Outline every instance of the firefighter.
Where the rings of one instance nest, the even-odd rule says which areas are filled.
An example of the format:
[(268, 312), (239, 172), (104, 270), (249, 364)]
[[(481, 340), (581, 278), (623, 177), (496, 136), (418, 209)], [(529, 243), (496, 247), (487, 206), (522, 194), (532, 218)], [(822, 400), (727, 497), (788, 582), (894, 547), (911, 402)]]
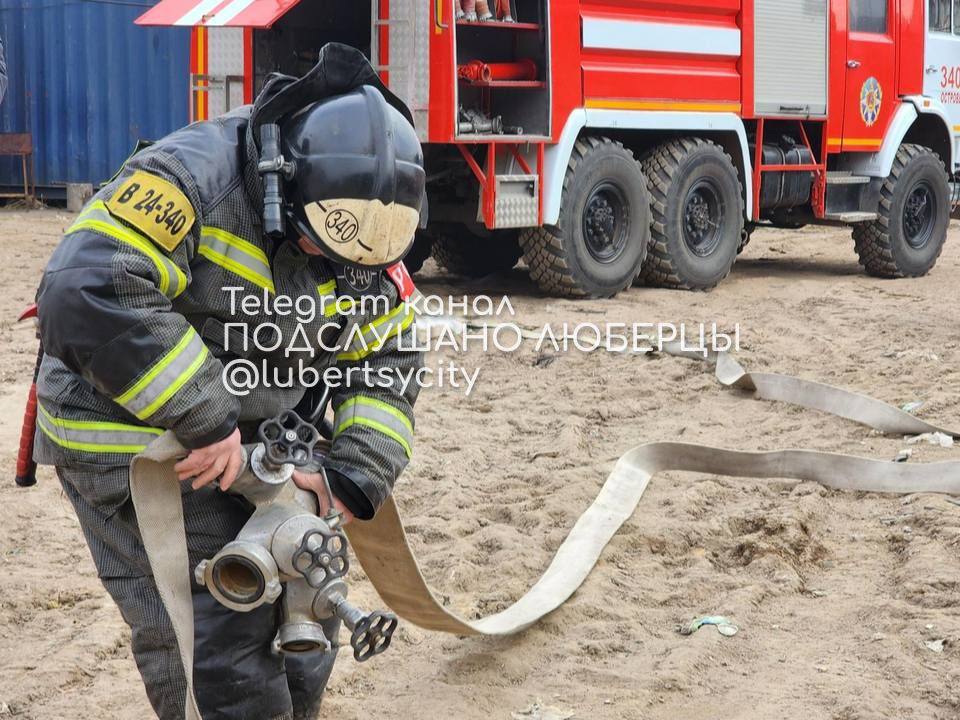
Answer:
[[(39, 413), (35, 458), (55, 467), (64, 490), (74, 506), (99, 575), (131, 629), (133, 652), (155, 712), (164, 720), (183, 717), (186, 686), (174, 636), (144, 553), (128, 485), (130, 460), (164, 430), (172, 430), (189, 453), (175, 466), (181, 483), (191, 569), (236, 536), (252, 509), (238, 497), (222, 492), (233, 480), (241, 463), (241, 443), (251, 440), (260, 420), (311, 401), (303, 382), (279, 388), (273, 378), (241, 393), (223, 379), (224, 368), (239, 358), (283, 373), (297, 367), (415, 371), (423, 363), (420, 354), (399, 347), (412, 330), (412, 313), (384, 269), (397, 263), (412, 243), (424, 189), (422, 152), (407, 109), (381, 83), (361, 53), (341, 45), (327, 45), (314, 69), (301, 79), (272, 75), (253, 105), (181, 129), (133, 155), (72, 223), (48, 264), (37, 297), (45, 355), (38, 380)], [(231, 612), (194, 585), (196, 695), (203, 718), (315, 718), (336, 652), (283, 657), (270, 651), (276, 628), (274, 605), (246, 613)], [(386, 498), (411, 453), (416, 385), (387, 382), (392, 375), (347, 374), (350, 380), (333, 389), (335, 435), (323, 465), (344, 517), (371, 518)], [(315, 297), (316, 318), (277, 312), (281, 297)], [(281, 157), (267, 157), (260, 140), (269, 127), (278, 128)], [(320, 475), (298, 472), (294, 480), (305, 489), (319, 490)], [(323, 352), (346, 335), (354, 339), (337, 353)], [(256, 326), (275, 325), (254, 344)], [(312, 348), (291, 339), (315, 338)]]

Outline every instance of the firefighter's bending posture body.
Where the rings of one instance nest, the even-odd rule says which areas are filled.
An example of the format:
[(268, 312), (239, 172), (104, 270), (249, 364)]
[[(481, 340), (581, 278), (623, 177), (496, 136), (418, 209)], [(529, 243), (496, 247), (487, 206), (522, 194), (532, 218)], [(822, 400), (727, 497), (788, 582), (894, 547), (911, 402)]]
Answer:
[[(381, 85), (362, 55), (342, 46), (326, 46), (314, 71), (300, 79), (272, 75), (254, 104), (212, 121), (192, 124), (134, 155), (79, 215), (50, 260), (37, 297), (45, 355), (40, 374), (37, 461), (54, 466), (79, 518), (101, 579), (132, 629), (132, 648), (154, 709), (163, 719), (183, 717), (185, 684), (174, 637), (144, 554), (129, 493), (130, 459), (167, 428), (191, 451), (175, 468), (183, 482), (183, 501), (191, 568), (234, 538), (252, 510), (244, 500), (217, 490), (213, 479), (228, 487), (240, 463), (240, 443), (260, 421), (307, 400), (304, 387), (256, 387), (241, 398), (227, 390), (221, 377), (224, 365), (239, 356), (280, 370), (303, 365), (414, 369), (422, 357), (397, 347), (412, 330), (412, 315), (383, 269), (399, 260), (413, 241), (424, 185), (421, 151), (405, 108)], [(195, 585), (195, 688), (203, 718), (314, 718), (336, 651), (286, 658), (271, 651), (274, 605), (241, 614), (228, 610)], [(408, 461), (412, 444), (415, 383), (405, 392), (375, 376), (353, 373), (351, 384), (334, 390), (335, 434), (325, 465), (334, 494), (348, 517), (372, 518)], [(271, 198), (258, 130), (269, 123), (278, 127), (286, 168), (281, 169), (286, 236), (270, 237)], [(250, 316), (239, 307), (243, 295), (297, 298), (308, 293), (318, 299), (316, 319), (271, 313), (269, 301)], [(285, 337), (271, 353), (224, 334), (228, 323), (276, 323)], [(290, 342), (299, 322), (309, 339), (325, 324), (324, 346), (333, 347), (349, 328), (358, 341), (333, 354)], [(377, 314), (364, 312), (363, 295), (386, 296), (390, 306)], [(318, 490), (319, 475), (296, 474), (300, 487)], [(348, 294), (359, 312), (344, 314), (349, 302), (329, 302)], [(265, 333), (261, 346), (274, 346)], [(360, 342), (355, 324), (369, 342)]]

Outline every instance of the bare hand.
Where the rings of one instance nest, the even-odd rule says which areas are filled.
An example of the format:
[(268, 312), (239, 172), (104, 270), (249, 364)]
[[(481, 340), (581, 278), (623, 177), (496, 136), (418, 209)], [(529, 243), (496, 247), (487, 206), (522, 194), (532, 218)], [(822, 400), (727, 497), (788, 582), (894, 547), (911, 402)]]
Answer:
[[(326, 515), (329, 510), (329, 501), (326, 487), (321, 474), (317, 473), (309, 473), (295, 470), (293, 474), (294, 483), (301, 489), (311, 491), (316, 494), (319, 505), (318, 516)], [(349, 522), (355, 517), (335, 495), (333, 498), (334, 506), (343, 516), (342, 525)]]
[(238, 475), (242, 462), (241, 439), (239, 429), (235, 429), (231, 435), (222, 440), (202, 448), (191, 450), (187, 457), (174, 465), (174, 469), (180, 481), (193, 478), (191, 485), (196, 490), (220, 478), (220, 488), (227, 491)]

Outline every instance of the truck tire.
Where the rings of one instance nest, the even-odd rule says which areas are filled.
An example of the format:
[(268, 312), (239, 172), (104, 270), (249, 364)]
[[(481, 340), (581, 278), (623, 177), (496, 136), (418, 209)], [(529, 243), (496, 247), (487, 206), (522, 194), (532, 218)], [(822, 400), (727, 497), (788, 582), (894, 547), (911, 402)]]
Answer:
[(610, 297), (631, 286), (638, 274), (646, 256), (650, 234), (650, 218), (649, 195), (645, 177), (633, 154), (619, 143), (606, 138), (588, 136), (576, 141), (564, 178), (560, 218), (557, 226), (532, 228), (523, 231), (519, 240), (532, 278), (542, 290), (550, 295), (568, 297)]
[(468, 278), (479, 278), (511, 269), (516, 265), (521, 255), (518, 239), (519, 230), (476, 231), (468, 226), (455, 224), (443, 224), (432, 230), (433, 239), (432, 252), (433, 257), (439, 265), (450, 273)]
[(414, 242), (411, 248), (403, 259), (404, 264), (410, 274), (414, 274), (420, 271), (426, 261), (431, 255), (433, 244), (433, 237), (423, 230), (417, 230), (415, 237)]
[(652, 150), (643, 158), (643, 168), (650, 186), (653, 214), (651, 251), (640, 277), (648, 285), (690, 290), (710, 290), (729, 274), (740, 250), (747, 244), (743, 242), (744, 214), (741, 184), (731, 158), (716, 144), (701, 138), (687, 137), (670, 141)]
[(882, 186), (878, 220), (855, 225), (852, 233), (860, 263), (870, 275), (885, 278), (919, 277), (926, 274), (936, 263), (943, 249), (950, 218), (950, 193), (946, 172), (940, 158), (926, 147), (906, 143), (899, 148), (890, 174)]

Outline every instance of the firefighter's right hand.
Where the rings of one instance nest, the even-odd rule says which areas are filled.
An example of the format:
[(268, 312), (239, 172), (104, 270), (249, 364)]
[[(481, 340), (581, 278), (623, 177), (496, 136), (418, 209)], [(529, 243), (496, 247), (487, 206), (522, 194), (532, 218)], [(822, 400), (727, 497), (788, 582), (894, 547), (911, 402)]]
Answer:
[(205, 447), (192, 450), (187, 457), (174, 465), (174, 469), (180, 481), (193, 478), (191, 485), (195, 490), (220, 478), (220, 488), (225, 491), (232, 485), (240, 470), (242, 463), (241, 438), (239, 429), (235, 429), (233, 433), (222, 440)]

